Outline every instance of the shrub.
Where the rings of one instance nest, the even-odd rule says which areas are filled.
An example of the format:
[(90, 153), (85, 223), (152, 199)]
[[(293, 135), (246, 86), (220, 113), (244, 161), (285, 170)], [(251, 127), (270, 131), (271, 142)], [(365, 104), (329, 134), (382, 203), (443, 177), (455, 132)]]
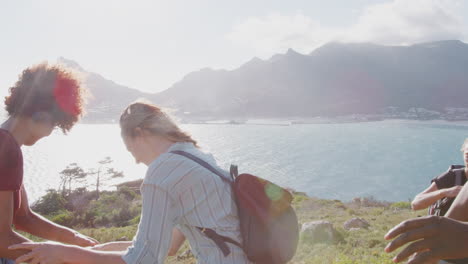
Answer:
[(33, 210), (41, 214), (46, 215), (52, 215), (56, 214), (60, 211), (66, 211), (65, 206), (67, 203), (66, 199), (63, 197), (61, 193), (55, 190), (51, 189), (49, 189), (46, 194), (35, 203), (32, 207)]
[(140, 222), (141, 218), (141, 214), (139, 214), (131, 220), (129, 221), (129, 225), (138, 225)]
[(65, 211), (62, 211), (58, 214), (52, 217), (51, 220), (52, 221), (58, 224), (69, 227), (72, 227), (73, 220), (74, 218), (72, 213), (68, 211), (64, 210)]
[(123, 186), (119, 188), (117, 192), (120, 195), (124, 195), (124, 197), (128, 200), (135, 200), (137, 197), (138, 196), (136, 192), (129, 187), (127, 186)]

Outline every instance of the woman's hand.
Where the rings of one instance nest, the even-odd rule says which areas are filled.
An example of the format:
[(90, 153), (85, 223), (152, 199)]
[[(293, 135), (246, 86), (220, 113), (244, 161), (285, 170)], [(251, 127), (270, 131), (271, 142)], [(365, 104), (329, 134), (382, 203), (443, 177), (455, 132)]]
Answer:
[(103, 244), (101, 244), (88, 248), (92, 250), (103, 251), (123, 251), (127, 250), (127, 248), (131, 246), (133, 242), (131, 241), (119, 241), (115, 242), (110, 242)]
[(65, 258), (69, 258), (71, 257), (69, 253), (71, 246), (60, 244), (47, 242), (45, 243), (25, 243), (14, 245), (9, 247), (10, 250), (16, 250), (21, 249), (26, 250), (30, 250), (30, 252), (16, 259), (15, 263), (19, 264), (20, 263), (26, 262), (30, 264), (60, 264), (65, 263)]
[(386, 252), (391, 252), (408, 243), (411, 243), (394, 258), (394, 262), (400, 262), (416, 253), (418, 253), (409, 259), (409, 264), (413, 264), (432, 263), (438, 260), (445, 259), (455, 259), (468, 257), (468, 223), (463, 222), (444, 217), (434, 216), (429, 216), (407, 220), (401, 223), (392, 229), (385, 235), (385, 239), (389, 240), (395, 238), (392, 242), (389, 243), (385, 249)]

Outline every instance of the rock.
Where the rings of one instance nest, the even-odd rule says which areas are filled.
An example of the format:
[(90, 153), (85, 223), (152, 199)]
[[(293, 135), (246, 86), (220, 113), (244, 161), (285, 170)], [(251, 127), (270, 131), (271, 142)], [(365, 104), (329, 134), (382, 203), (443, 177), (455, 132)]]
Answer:
[(129, 240), (126, 236), (122, 236), (124, 237), (121, 237), (115, 240), (118, 241), (129, 241)]
[(370, 225), (367, 221), (361, 218), (352, 218), (344, 223), (344, 229), (349, 230), (353, 228), (359, 228), (357, 229), (365, 228), (367, 229)]
[(360, 197), (356, 197), (352, 199), (352, 202), (360, 205), (361, 201), (361, 198)]
[(331, 222), (325, 221), (314, 221), (312, 222), (307, 222), (302, 225), (301, 234), (302, 238), (308, 242), (313, 243), (336, 243), (342, 240), (341, 236), (336, 230)]

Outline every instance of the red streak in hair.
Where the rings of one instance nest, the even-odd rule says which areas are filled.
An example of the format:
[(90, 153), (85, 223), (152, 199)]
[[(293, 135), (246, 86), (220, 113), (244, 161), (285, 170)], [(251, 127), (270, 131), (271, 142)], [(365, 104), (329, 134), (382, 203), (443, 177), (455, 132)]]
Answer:
[(77, 97), (78, 95), (77, 89), (79, 89), (79, 85), (77, 84), (75, 80), (70, 79), (58, 76), (55, 83), (54, 92), (54, 96), (57, 103), (60, 108), (65, 112), (72, 115), (76, 116), (80, 114), (79, 101)]

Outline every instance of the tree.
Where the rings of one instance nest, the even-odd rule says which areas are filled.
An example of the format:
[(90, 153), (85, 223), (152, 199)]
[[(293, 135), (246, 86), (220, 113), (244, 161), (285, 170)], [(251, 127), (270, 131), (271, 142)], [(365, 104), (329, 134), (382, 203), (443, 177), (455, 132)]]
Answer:
[(87, 174), (90, 175), (95, 175), (96, 179), (96, 185), (95, 183), (96, 189), (97, 199), (99, 199), (100, 193), (100, 188), (101, 186), (105, 186), (107, 182), (113, 179), (118, 178), (124, 177), (124, 175), (122, 171), (117, 171), (113, 168), (109, 167), (108, 165), (114, 161), (109, 157), (105, 157), (104, 159), (98, 162), (99, 166), (97, 170), (93, 169), (88, 170)]
[[(77, 163), (70, 163), (64, 170), (60, 172), (60, 180), (61, 178), (60, 188), (58, 188), (62, 190), (62, 194), (65, 195), (67, 190), (69, 194), (71, 191), (72, 186), (72, 182), (77, 181), (79, 182), (84, 181), (87, 175), (82, 168), (77, 165)], [(66, 188), (68, 184), (68, 190)]]

